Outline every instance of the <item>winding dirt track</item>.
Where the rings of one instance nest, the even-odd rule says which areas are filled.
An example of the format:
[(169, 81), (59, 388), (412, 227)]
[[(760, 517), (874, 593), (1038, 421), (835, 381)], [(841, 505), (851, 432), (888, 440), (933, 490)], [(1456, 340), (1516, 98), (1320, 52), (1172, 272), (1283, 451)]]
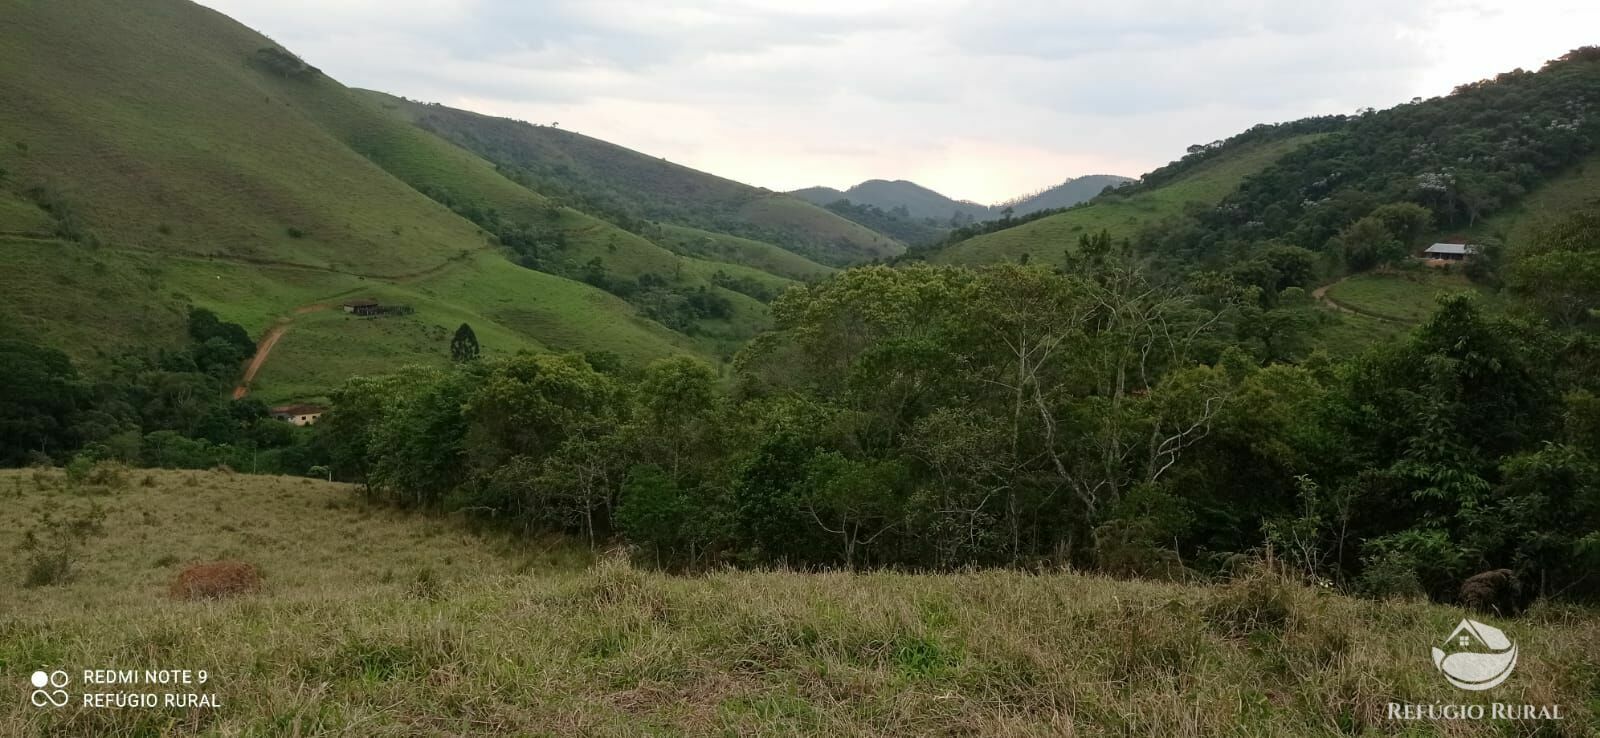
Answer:
[(1311, 293), (1313, 298), (1333, 310), (1347, 314), (1358, 315), (1389, 323), (1405, 323), (1392, 317), (1369, 312), (1352, 307), (1338, 301), (1327, 294), (1330, 289), (1337, 286), (1351, 277), (1347, 276), (1332, 283), (1318, 287)]
[[(231, 398), (238, 400), (248, 396), (253, 381), (275, 345), (292, 326), (292, 317), (281, 318), (274, 326), (273, 325), (257, 344), (255, 353), (251, 359), (240, 381), (233, 390)], [(333, 305), (330, 303), (316, 303), (295, 308), (294, 315), (302, 315), (327, 309)]]

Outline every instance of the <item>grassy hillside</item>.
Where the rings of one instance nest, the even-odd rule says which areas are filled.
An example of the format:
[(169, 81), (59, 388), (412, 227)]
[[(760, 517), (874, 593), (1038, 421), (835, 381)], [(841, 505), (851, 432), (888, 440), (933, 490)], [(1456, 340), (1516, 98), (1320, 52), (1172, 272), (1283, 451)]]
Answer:
[(794, 249), (815, 261), (836, 266), (898, 255), (905, 250), (904, 244), (852, 221), (787, 195), (768, 194), (742, 204), (738, 210), (739, 217), (770, 233), (802, 232), (813, 235), (814, 244)]
[(1318, 137), (1312, 134), (1267, 141), (1243, 146), (1228, 155), (1214, 158), (1162, 186), (1128, 195), (1110, 195), (1060, 213), (955, 243), (933, 254), (930, 259), (938, 263), (971, 264), (1018, 260), (1024, 254), (1047, 263), (1061, 263), (1065, 250), (1074, 246), (1081, 235), (1107, 231), (1116, 239), (1132, 237), (1141, 227), (1181, 213), (1186, 205), (1193, 203), (1204, 206), (1214, 205), (1231, 192), (1248, 176), (1263, 169), (1284, 154)]
[[(351, 487), (301, 479), (198, 472), (129, 472), (122, 486), (74, 486), (55, 471), (0, 471), (0, 529), (37, 531), (47, 512), (57, 520), (98, 520), (76, 553), (73, 578), (55, 586), (23, 587), (25, 557), (0, 558), (0, 664), (9, 675), (57, 667), (77, 676), (84, 669), (204, 668), (219, 708), (34, 709), (18, 698), (0, 707), (0, 733), (15, 735), (323, 734), (784, 735), (1347, 735), (1351, 734), (1588, 735), (1600, 710), (1591, 655), (1600, 649), (1600, 618), (1583, 610), (1540, 607), (1521, 619), (1492, 621), (1516, 640), (1521, 655), (1511, 680), (1485, 697), (1461, 692), (1441, 679), (1427, 656), (1464, 614), (1457, 609), (1416, 603), (1360, 601), (1255, 577), (1224, 585), (1200, 586), (1117, 580), (1068, 573), (978, 572), (948, 575), (740, 572), (677, 578), (589, 557), (565, 547), (472, 533), (451, 522), (367, 506)], [(188, 563), (225, 558), (253, 562), (264, 574), (261, 593), (215, 602), (173, 602), (165, 587)], [(1490, 701), (1563, 705), (1563, 722), (1449, 721), (1403, 723), (1389, 719), (1387, 704)], [(145, 689), (102, 685), (112, 693)]]
[(1510, 207), (1481, 222), (1471, 233), (1476, 236), (1493, 236), (1512, 249), (1526, 241), (1540, 225), (1576, 211), (1600, 207), (1600, 155), (1593, 155), (1584, 159), (1523, 197)]
[(0, 315), (4, 318), (0, 334), (69, 349), (78, 359), (94, 359), (136, 350), (177, 346), (184, 330), (185, 314), (181, 303), (154, 272), (158, 257), (89, 250), (58, 240), (0, 235)]
[(1341, 307), (1383, 320), (1411, 325), (1419, 324), (1435, 311), (1438, 296), (1463, 292), (1480, 293), (1480, 299), (1492, 300), (1488, 293), (1475, 285), (1457, 271), (1431, 270), (1357, 274), (1332, 285), (1327, 291), (1327, 297)]
[(1043, 210), (1068, 207), (1088, 200), (1098, 195), (1108, 186), (1117, 186), (1135, 181), (1130, 178), (1117, 175), (1097, 174), (1068, 179), (1064, 182), (1036, 193), (995, 205), (996, 212), (1010, 206), (1017, 216)]
[(659, 241), (663, 246), (683, 255), (693, 256), (705, 261), (733, 264), (760, 270), (774, 276), (801, 281), (823, 277), (836, 271), (833, 267), (826, 266), (768, 243), (683, 226), (661, 225)]
[(1406, 270), (1371, 272), (1352, 275), (1315, 291), (1325, 312), (1320, 323), (1311, 334), (1315, 345), (1335, 356), (1353, 356), (1374, 345), (1401, 336), (1427, 319), (1437, 309), (1439, 296), (1464, 292), (1476, 293), (1481, 304), (1496, 310), (1503, 304), (1494, 294), (1472, 283), (1457, 270), (1416, 268)]
[[(34, 203), (17, 194), (0, 189), (0, 234), (15, 236), (52, 237), (56, 229), (56, 223), (47, 212)], [(0, 183), (5, 178), (0, 177)]]
[[(390, 112), (480, 155), (536, 190), (566, 196), (623, 223), (639, 220), (660, 221), (760, 239), (831, 264), (842, 264), (897, 253), (897, 245), (809, 203), (718, 177), (590, 137), (555, 128), (407, 100), (375, 92), (362, 93)], [(782, 209), (804, 211), (804, 215), (770, 216), (771, 207), (750, 207), (773, 197), (786, 201)]]
[[(0, 22), (0, 208), (0, 255), (6, 289), (0, 303), (29, 336), (47, 340), (82, 358), (136, 342), (149, 345), (176, 336), (181, 303), (195, 301), (259, 334), (299, 306), (365, 293), (382, 293), (416, 310), (376, 330), (329, 322), (315, 342), (311, 329), (291, 334), (284, 347), (297, 356), (295, 368), (267, 364), (266, 382), (287, 371), (297, 377), (269, 397), (333, 386), (353, 367), (383, 367), (398, 361), (437, 361), (434, 342), (417, 339), (468, 321), (497, 348), (552, 347), (604, 350), (638, 358), (714, 348), (642, 319), (632, 306), (588, 285), (513, 266), (488, 232), (417, 190), (443, 190), (509, 217), (537, 220), (562, 234), (567, 248), (552, 258), (554, 272), (599, 258), (611, 278), (678, 272), (681, 257), (595, 218), (556, 205), (496, 173), (492, 165), (396, 119), (322, 74), (286, 62), (270, 41), (218, 14), (184, 1), (27, 3), (11, 6)], [(762, 319), (739, 303), (741, 325)], [(683, 288), (711, 285), (691, 275)]]

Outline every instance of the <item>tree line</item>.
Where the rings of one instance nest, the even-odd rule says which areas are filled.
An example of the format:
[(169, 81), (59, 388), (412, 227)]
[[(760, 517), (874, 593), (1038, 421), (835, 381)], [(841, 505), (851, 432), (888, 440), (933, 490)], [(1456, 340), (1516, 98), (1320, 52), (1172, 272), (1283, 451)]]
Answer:
[[(321, 428), (335, 471), (394, 504), (475, 514), (527, 531), (565, 531), (598, 546), (621, 540), (647, 562), (684, 569), (733, 564), (820, 568), (1074, 565), (1126, 576), (1188, 577), (1217, 573), (1267, 552), (1313, 578), (1367, 593), (1453, 597), (1463, 578), (1488, 569), (1512, 568), (1533, 593), (1577, 598), (1600, 594), (1600, 406), (1592, 295), (1584, 325), (1558, 325), (1536, 300), (1512, 311), (1491, 310), (1467, 296), (1449, 298), (1415, 331), (1346, 360), (1262, 339), (1261, 323), (1305, 309), (1302, 256), (1284, 252), (1269, 288), (1249, 275), (1199, 271), (1168, 278), (1101, 236), (1083, 241), (1076, 262), (1062, 271), (1029, 266), (858, 268), (785, 294), (772, 305), (776, 327), (740, 352), (729, 377), (691, 358), (667, 358), (641, 368), (579, 355), (525, 354), (354, 380), (340, 391)], [(1600, 256), (1600, 232), (1578, 224), (1587, 242), (1558, 229), (1552, 248)]]
[(108, 358), (83, 369), (60, 351), (20, 338), (0, 338), (0, 465), (9, 466), (32, 464), (90, 464), (105, 460), (150, 467), (203, 468), (225, 465), (244, 471), (299, 473), (320, 462), (311, 433), (270, 418), (266, 406), (254, 399), (231, 400), (228, 394), (243, 362), (254, 353), (254, 344), (243, 327), (222, 320), (204, 308), (189, 309), (186, 334), (177, 345)]

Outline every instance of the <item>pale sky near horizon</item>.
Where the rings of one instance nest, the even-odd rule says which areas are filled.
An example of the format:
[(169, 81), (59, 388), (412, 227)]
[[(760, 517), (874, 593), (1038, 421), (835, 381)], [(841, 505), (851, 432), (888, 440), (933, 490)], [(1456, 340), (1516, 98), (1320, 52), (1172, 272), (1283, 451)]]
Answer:
[(1600, 44), (1600, 3), (1593, 0), (1271, 2), (1267, 1), (1059, 3), (1018, 0), (699, 0), (678, 3), (641, 0), (200, 0), (269, 36), (347, 85), (562, 127), (774, 191), (822, 184), (842, 189), (867, 178), (909, 179), (954, 197), (990, 203), (1091, 173), (1138, 175), (1181, 156), (1186, 145), (1227, 137), (1257, 123), (1390, 106), (1519, 67), (1533, 69), (1577, 46)]

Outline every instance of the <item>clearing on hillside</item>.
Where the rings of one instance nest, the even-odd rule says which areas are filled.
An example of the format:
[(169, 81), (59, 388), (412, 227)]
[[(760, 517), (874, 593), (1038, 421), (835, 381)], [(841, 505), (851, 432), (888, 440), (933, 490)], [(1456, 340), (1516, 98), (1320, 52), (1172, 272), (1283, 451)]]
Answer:
[(1491, 299), (1487, 293), (1473, 284), (1457, 270), (1420, 268), (1352, 275), (1328, 288), (1326, 297), (1340, 307), (1371, 317), (1410, 326), (1426, 320), (1437, 309), (1439, 296), (1464, 292), (1478, 293), (1481, 299)]

